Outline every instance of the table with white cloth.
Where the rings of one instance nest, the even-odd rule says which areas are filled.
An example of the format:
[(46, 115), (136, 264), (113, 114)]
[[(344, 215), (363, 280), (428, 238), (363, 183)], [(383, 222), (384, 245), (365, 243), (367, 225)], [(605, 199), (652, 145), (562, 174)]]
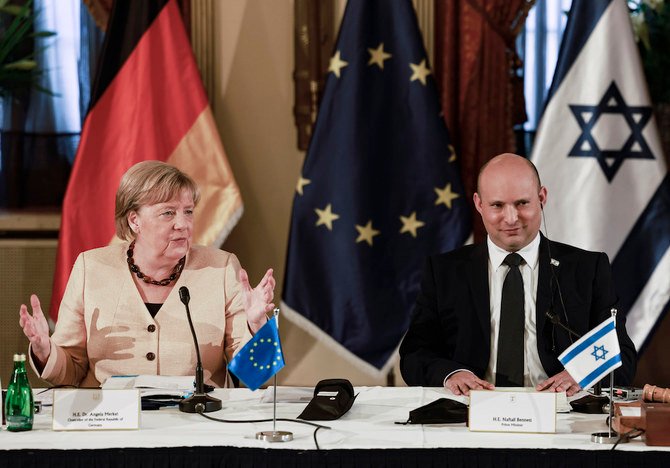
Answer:
[[(313, 427), (292, 422), (277, 421), (277, 430), (291, 431), (295, 437), (291, 442), (271, 443), (255, 439), (256, 432), (273, 430), (272, 422), (234, 424), (207, 420), (202, 415), (182, 413), (175, 407), (141, 412), (140, 430), (121, 431), (52, 431), (52, 411), (48, 407), (35, 416), (33, 431), (13, 433), (4, 429), (0, 434), (0, 467), (20, 467), (171, 466), (294, 466), (464, 466), (543, 466), (667, 466), (670, 462), (670, 447), (647, 447), (639, 438), (612, 450), (610, 446), (591, 443), (591, 433), (606, 430), (605, 415), (557, 414), (557, 430), (555, 434), (530, 434), (470, 432), (465, 424), (415, 425), (399, 425), (394, 423), (406, 421), (411, 410), (447, 395), (444, 389), (436, 388), (356, 387), (357, 399), (348, 413), (338, 420), (321, 422), (331, 428), (317, 430), (318, 450), (315, 443)], [(217, 389), (213, 394), (223, 401), (223, 410), (208, 415), (218, 418), (235, 420), (272, 418), (272, 392), (267, 390)], [(296, 418), (306, 406), (312, 390), (278, 387), (277, 418)], [(37, 398), (48, 398), (48, 393)]]

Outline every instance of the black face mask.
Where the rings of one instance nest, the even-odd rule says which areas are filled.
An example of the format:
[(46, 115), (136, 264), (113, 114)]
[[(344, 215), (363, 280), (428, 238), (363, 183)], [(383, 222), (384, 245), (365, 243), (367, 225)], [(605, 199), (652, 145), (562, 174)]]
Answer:
[(352, 406), (356, 397), (352, 384), (347, 379), (328, 379), (318, 382), (315, 387), (314, 396), (308, 405), (298, 417), (298, 419), (311, 420), (334, 420), (339, 418), (345, 414)]
[(457, 401), (445, 398), (440, 398), (430, 403), (415, 409), (409, 412), (409, 419), (405, 422), (398, 422), (395, 424), (439, 424), (460, 423), (467, 422), (468, 418), (468, 406)]

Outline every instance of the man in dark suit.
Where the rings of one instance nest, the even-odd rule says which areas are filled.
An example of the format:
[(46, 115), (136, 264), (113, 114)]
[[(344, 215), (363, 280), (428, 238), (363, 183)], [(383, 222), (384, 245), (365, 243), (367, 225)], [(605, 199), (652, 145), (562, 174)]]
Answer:
[[(604, 253), (591, 252), (549, 240), (540, 233), (542, 210), (547, 198), (547, 189), (541, 185), (536, 168), (528, 159), (512, 154), (503, 154), (491, 159), (480, 171), (474, 202), (488, 234), (486, 243), (468, 246), (428, 258), (424, 272), (420, 291), (409, 329), (400, 347), (402, 376), (409, 385), (443, 386), (456, 394), (469, 394), (470, 389), (492, 389), (497, 386), (533, 386), (538, 390), (565, 391), (569, 396), (579, 391), (579, 386), (558, 361), (559, 354), (573, 342), (574, 338), (547, 318), (547, 311), (581, 336), (610, 316), (610, 310), (617, 305), (608, 258)], [(616, 318), (622, 365), (614, 374), (618, 384), (628, 384), (636, 372), (636, 350), (626, 332), (624, 314), (620, 313)]]

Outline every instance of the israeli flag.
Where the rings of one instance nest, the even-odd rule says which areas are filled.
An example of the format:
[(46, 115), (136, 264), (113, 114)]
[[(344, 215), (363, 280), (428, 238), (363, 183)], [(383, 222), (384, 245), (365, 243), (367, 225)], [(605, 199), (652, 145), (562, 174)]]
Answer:
[(608, 374), (622, 365), (621, 361), (620, 350), (615, 323), (615, 318), (611, 317), (600, 324), (567, 349), (559, 356), (559, 360), (567, 371), (583, 390), (587, 390)]
[(605, 252), (611, 261), (619, 309), (625, 313), (627, 331), (639, 352), (643, 349), (655, 325), (669, 305), (670, 287), (670, 181), (625, 0), (574, 0), (561, 46), (558, 63), (534, 144), (532, 156), (549, 194), (545, 209), (547, 237), (586, 249)]

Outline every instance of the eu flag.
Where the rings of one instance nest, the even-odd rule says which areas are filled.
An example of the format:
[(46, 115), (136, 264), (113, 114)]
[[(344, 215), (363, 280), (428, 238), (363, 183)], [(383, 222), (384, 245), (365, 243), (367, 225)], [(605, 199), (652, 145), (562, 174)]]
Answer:
[(418, 27), (411, 1), (348, 1), (334, 53), (330, 62), (329, 73), (314, 132), (298, 183), (294, 201), (283, 294), (283, 309), (291, 319), (374, 375), (382, 375), (392, 366), (394, 353), (407, 327), (419, 286), (421, 267), (426, 256), (462, 246), (471, 230), (467, 201), (464, 197), (455, 156), (441, 112), (438, 96)]
[(277, 325), (277, 316), (269, 320), (235, 356), (228, 365), (228, 370), (237, 376), (251, 390), (257, 389), (284, 367), (285, 364)]

